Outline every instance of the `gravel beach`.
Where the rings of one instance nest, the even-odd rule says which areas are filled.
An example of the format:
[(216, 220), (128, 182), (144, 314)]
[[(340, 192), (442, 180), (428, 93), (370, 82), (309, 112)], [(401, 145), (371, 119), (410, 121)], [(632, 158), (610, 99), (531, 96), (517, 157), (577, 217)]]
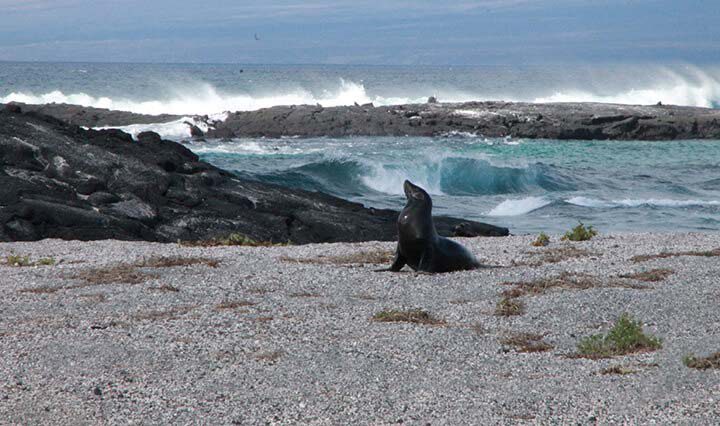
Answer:
[[(0, 244), (0, 424), (584, 424), (635, 423), (716, 424), (720, 415), (720, 369), (689, 369), (682, 361), (686, 355), (706, 356), (720, 350), (720, 277), (720, 234), (604, 234), (586, 242), (562, 242), (554, 234), (548, 247), (531, 247), (534, 236), (460, 239), (490, 268), (429, 276), (406, 269), (399, 273), (374, 271), (387, 265), (394, 243), (347, 243), (265, 247), (188, 247), (180, 245), (107, 240), (90, 242), (52, 240)], [(578, 342), (584, 337), (608, 331), (623, 312), (642, 322), (645, 332), (663, 339), (660, 350), (593, 360), (576, 356)], [(524, 304), (524, 314), (505, 316), (495, 313), (502, 292), (549, 277), (559, 277), (555, 286), (515, 298)], [(429, 324), (375, 321), (373, 316), (386, 310), (426, 310)], [(645, 281), (620, 275), (664, 269), (657, 281)], [(524, 336), (530, 346), (514, 343)], [(663, 257), (635, 258), (663, 253)]]

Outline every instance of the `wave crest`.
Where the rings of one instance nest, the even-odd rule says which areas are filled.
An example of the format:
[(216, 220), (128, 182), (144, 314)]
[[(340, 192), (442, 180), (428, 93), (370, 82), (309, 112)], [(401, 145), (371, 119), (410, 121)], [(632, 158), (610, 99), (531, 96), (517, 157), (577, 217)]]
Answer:
[(533, 102), (540, 103), (563, 102), (591, 102), (625, 104), (652, 105), (660, 102), (664, 104), (714, 108), (720, 106), (720, 77), (695, 68), (689, 68), (682, 73), (674, 70), (665, 69), (660, 72), (661, 76), (648, 87), (633, 88), (626, 91), (617, 91), (611, 93), (607, 90), (602, 93), (595, 93), (584, 90), (558, 90), (553, 95), (536, 97)]
[(403, 182), (407, 179), (424, 188), (432, 195), (468, 196), (525, 193), (538, 190), (545, 191), (572, 190), (576, 187), (571, 180), (553, 169), (542, 164), (533, 164), (523, 167), (514, 167), (494, 165), (487, 160), (449, 157), (443, 159), (435, 160), (428, 158), (402, 163), (393, 162), (377, 163), (367, 160), (340, 158), (326, 158), (288, 169), (259, 174), (259, 179), (282, 185), (300, 187), (305, 189), (329, 191), (337, 195), (385, 194), (403, 196)]
[[(597, 102), (651, 105), (659, 101), (665, 104), (706, 107), (720, 107), (720, 71), (710, 67), (702, 69), (691, 67), (650, 68), (641, 72), (631, 67), (628, 71), (635, 78), (623, 83), (614, 80), (612, 76), (624, 72), (620, 69), (610, 77), (604, 73), (597, 77), (584, 74), (581, 80), (573, 79), (548, 82), (530, 80), (511, 88), (506, 85), (464, 88), (451, 87), (454, 83), (442, 80), (425, 85), (409, 82), (403, 87), (402, 81), (390, 96), (387, 89), (369, 89), (361, 82), (334, 77), (324, 84), (325, 90), (308, 90), (299, 81), (296, 88), (283, 90), (251, 88), (244, 92), (239, 89), (223, 91), (206, 82), (184, 83), (164, 97), (155, 99), (137, 99), (103, 96), (85, 91), (66, 93), (61, 90), (53, 90), (40, 94), (18, 91), (0, 95), (0, 103), (19, 102), (32, 104), (65, 103), (146, 114), (202, 115), (231, 111), (247, 111), (279, 105), (316, 104), (335, 106), (370, 103), (377, 105), (424, 103), (429, 95), (436, 95), (441, 102), (456, 102), (494, 100), (520, 101), (541, 103), (548, 102)], [(459, 111), (474, 118), (478, 113), (471, 111)]]
[(647, 206), (652, 207), (677, 208), (683, 207), (708, 206), (720, 206), (720, 201), (714, 200), (696, 200), (692, 199), (686, 200), (664, 199), (633, 199), (609, 200), (604, 200), (578, 196), (566, 200), (567, 203), (583, 207), (598, 208), (639, 207)]
[(178, 90), (168, 99), (139, 101), (130, 99), (115, 99), (103, 96), (97, 97), (82, 93), (66, 94), (59, 90), (37, 95), (31, 93), (13, 92), (0, 98), (0, 103), (17, 102), (31, 104), (63, 103), (152, 115), (166, 114), (183, 115), (195, 115), (214, 114), (229, 111), (248, 111), (280, 105), (319, 104), (327, 107), (368, 103), (372, 102), (377, 105), (402, 104), (420, 101), (417, 99), (401, 97), (387, 98), (379, 96), (370, 96), (362, 84), (340, 79), (338, 86), (315, 94), (301, 87), (286, 93), (271, 93), (254, 95), (222, 93), (210, 84), (202, 83), (195, 87)]
[(538, 209), (539, 209), (552, 203), (552, 201), (547, 199), (544, 197), (528, 197), (521, 199), (506, 200), (502, 202), (486, 214), (493, 217), (500, 216), (517, 216), (526, 214)]

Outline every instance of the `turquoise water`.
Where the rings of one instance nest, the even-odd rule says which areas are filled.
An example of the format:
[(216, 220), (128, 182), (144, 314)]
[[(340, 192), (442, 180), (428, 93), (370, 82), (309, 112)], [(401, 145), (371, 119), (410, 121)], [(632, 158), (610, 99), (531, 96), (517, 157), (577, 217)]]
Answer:
[(720, 231), (720, 141), (625, 142), (489, 139), (477, 137), (419, 138), (388, 138), (308, 139), (240, 139), (229, 141), (194, 142), (187, 145), (208, 161), (246, 177), (281, 185), (326, 192), (370, 206), (399, 209), (404, 203), (402, 181), (407, 178), (425, 188), (433, 195), (435, 213), (480, 220), (510, 227), (513, 233), (562, 232), (580, 221), (606, 231)]

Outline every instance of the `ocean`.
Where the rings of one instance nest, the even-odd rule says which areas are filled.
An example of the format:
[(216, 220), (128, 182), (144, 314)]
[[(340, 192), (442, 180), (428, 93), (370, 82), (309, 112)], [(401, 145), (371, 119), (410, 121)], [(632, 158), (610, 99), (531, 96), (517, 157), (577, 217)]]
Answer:
[[(450, 134), (435, 138), (389, 137), (246, 139), (191, 141), (182, 122), (129, 128), (134, 133), (147, 127), (185, 144), (207, 161), (251, 179), (328, 193), (374, 207), (399, 209), (403, 206), (402, 181), (406, 178), (427, 189), (433, 196), (435, 214), (450, 215), (508, 226), (513, 234), (565, 231), (581, 221), (602, 231), (720, 231), (720, 141), (621, 142), (496, 139), (470, 134)], [(377, 105), (423, 102), (432, 95), (440, 101), (499, 100), (539, 102), (580, 101), (650, 104), (658, 103), (720, 108), (720, 66), (662, 65), (558, 65), (554, 66), (418, 67), (299, 65), (28, 63), (0, 63), (0, 103), (14, 101), (30, 103), (62, 102), (151, 114), (212, 115), (222, 119), (222, 112), (291, 104), (351, 105), (372, 102)]]

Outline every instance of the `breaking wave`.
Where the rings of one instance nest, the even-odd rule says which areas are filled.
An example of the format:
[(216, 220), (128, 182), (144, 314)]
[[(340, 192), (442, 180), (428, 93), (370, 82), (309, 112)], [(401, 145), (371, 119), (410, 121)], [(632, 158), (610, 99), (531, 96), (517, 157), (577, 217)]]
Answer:
[[(715, 108), (720, 107), (720, 75), (695, 68), (689, 68), (681, 72), (676, 70), (664, 69), (658, 72), (658, 76), (649, 83), (639, 84), (635, 87), (625, 90), (603, 90), (599, 93), (585, 90), (557, 90), (550, 95), (535, 97), (532, 101), (537, 103), (560, 102), (591, 102), (646, 105), (653, 105), (659, 102), (664, 104)], [(657, 71), (648, 70), (651, 74)]]
[(427, 158), (409, 162), (405, 164), (393, 163), (377, 163), (354, 159), (328, 158), (279, 171), (254, 175), (261, 180), (287, 186), (300, 187), (306, 189), (328, 191), (337, 195), (348, 195), (357, 196), (371, 193), (402, 196), (403, 181), (407, 179), (424, 188), (432, 195), (470, 196), (523, 193), (530, 191), (548, 191), (571, 190), (575, 188), (573, 180), (544, 164), (532, 164), (525, 167), (513, 167), (494, 165), (487, 160), (450, 157), (437, 160)]
[(227, 117), (226, 113), (212, 115), (206, 119), (195, 116), (195, 117), (185, 116), (179, 119), (173, 121), (161, 123), (139, 124), (134, 124), (123, 126), (119, 126), (97, 127), (96, 130), (111, 129), (118, 129), (130, 134), (135, 139), (140, 132), (150, 131), (158, 133), (163, 139), (178, 140), (188, 139), (192, 137), (191, 126), (197, 126), (202, 132), (207, 132), (212, 125), (218, 121), (224, 121)]
[(424, 100), (407, 97), (392, 97), (370, 96), (362, 84), (340, 79), (339, 84), (334, 88), (317, 93), (301, 88), (285, 93), (249, 94), (236, 94), (222, 93), (212, 85), (203, 82), (196, 87), (176, 91), (171, 98), (159, 100), (137, 100), (96, 96), (83, 93), (66, 94), (58, 90), (39, 95), (22, 92), (14, 92), (0, 98), (0, 103), (17, 102), (31, 104), (63, 103), (153, 115), (165, 114), (184, 115), (193, 115), (214, 114), (229, 111), (249, 111), (279, 105), (320, 104), (324, 106), (335, 106), (372, 103), (376, 105), (403, 104), (417, 102)]
[(502, 202), (486, 214), (488, 216), (517, 216), (526, 214), (546, 206), (553, 202), (545, 197), (528, 197), (520, 199), (510, 199)]
[(634, 199), (606, 200), (590, 198), (579, 196), (566, 200), (567, 203), (583, 207), (597, 208), (640, 207), (652, 207), (675, 208), (687, 207), (720, 206), (720, 201), (714, 200), (696, 200), (692, 199), (686, 200), (664, 199)]
[[(499, 87), (492, 86), (461, 89), (450, 87), (448, 82), (431, 83), (421, 87), (408, 82), (393, 89), (392, 94), (386, 89), (376, 89), (360, 80), (355, 81), (340, 78), (328, 80), (324, 90), (310, 90), (298, 82), (297, 87), (283, 90), (253, 87), (221, 90), (206, 82), (184, 83), (162, 98), (140, 99), (104, 96), (89, 92), (67, 93), (61, 90), (52, 90), (39, 94), (22, 91), (0, 93), (0, 103), (17, 102), (33, 104), (64, 103), (147, 114), (202, 115), (233, 111), (247, 111), (279, 105), (316, 104), (335, 106), (372, 103), (376, 105), (392, 105), (425, 102), (430, 95), (436, 95), (440, 102), (455, 102), (493, 100), (539, 102), (598, 102), (651, 105), (657, 103), (705, 107), (720, 107), (720, 71), (710, 68), (676, 67), (649, 69), (639, 77), (637, 69), (621, 83), (606, 75), (600, 78), (588, 76), (583, 80), (564, 83), (560, 81), (549, 83), (527, 81), (514, 87), (504, 84)], [(622, 75), (623, 71), (618, 69), (617, 74)]]

